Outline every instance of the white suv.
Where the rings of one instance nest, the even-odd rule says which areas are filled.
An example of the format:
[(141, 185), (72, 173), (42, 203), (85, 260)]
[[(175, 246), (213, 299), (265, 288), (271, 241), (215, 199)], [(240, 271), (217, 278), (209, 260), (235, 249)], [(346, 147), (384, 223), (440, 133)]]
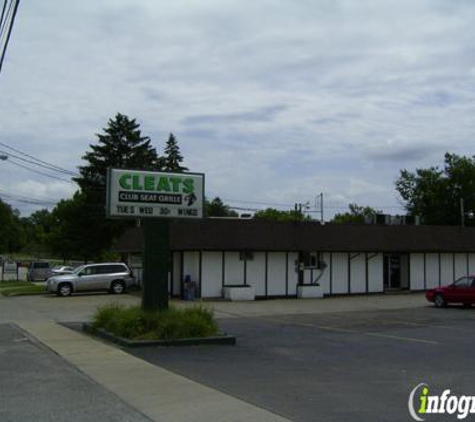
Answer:
[(47, 291), (58, 294), (60, 296), (69, 296), (74, 292), (100, 291), (102, 290), (117, 294), (124, 293), (130, 287), (135, 284), (135, 280), (130, 269), (123, 263), (101, 263), (99, 264), (89, 264), (81, 266), (74, 270), (71, 274), (67, 274), (50, 277), (47, 281), (46, 286)]

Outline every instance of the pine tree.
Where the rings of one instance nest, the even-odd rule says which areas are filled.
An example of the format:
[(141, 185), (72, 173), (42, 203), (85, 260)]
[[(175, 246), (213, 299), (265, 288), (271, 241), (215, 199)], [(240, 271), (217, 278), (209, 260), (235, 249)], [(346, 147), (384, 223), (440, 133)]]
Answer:
[(107, 127), (103, 129), (104, 134), (97, 134), (98, 139), (98, 143), (94, 145), (90, 144), (91, 151), (86, 152), (83, 158), (88, 164), (79, 168), (81, 176), (75, 179), (83, 191), (101, 188), (105, 190), (107, 169), (108, 167), (147, 170), (161, 170), (162, 164), (162, 160), (158, 156), (155, 148), (151, 146), (151, 138), (142, 136), (139, 126), (135, 119), (130, 119), (126, 116), (119, 113), (113, 119), (109, 119)]
[(180, 149), (178, 145), (177, 141), (173, 133), (170, 133), (164, 152), (165, 152), (164, 161), (164, 170), (174, 172), (183, 172), (189, 169), (180, 165), (183, 161), (183, 157), (180, 152)]
[(161, 170), (162, 162), (151, 142), (150, 138), (142, 135), (138, 124), (135, 120), (119, 113), (113, 119), (109, 119), (108, 123), (102, 134), (97, 134), (98, 142), (90, 145), (90, 149), (83, 157), (87, 164), (79, 168), (80, 176), (75, 179), (81, 189), (74, 198), (63, 205), (61, 212), (56, 213), (59, 230), (52, 245), (54, 249), (61, 248), (66, 249), (61, 242), (68, 241), (68, 247), (71, 254), (78, 254), (84, 259), (97, 259), (112, 246), (113, 240), (121, 234), (123, 230), (130, 222), (123, 220), (108, 220), (105, 215), (106, 195), (106, 185), (107, 167), (146, 170)]

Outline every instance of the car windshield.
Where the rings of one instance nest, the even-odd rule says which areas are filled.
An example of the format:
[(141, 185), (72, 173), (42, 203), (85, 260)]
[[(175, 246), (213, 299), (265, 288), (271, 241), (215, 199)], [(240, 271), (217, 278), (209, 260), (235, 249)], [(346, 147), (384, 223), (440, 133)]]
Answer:
[(72, 273), (75, 274), (79, 273), (82, 269), (84, 269), (86, 265), (83, 265), (78, 267), (74, 269), (73, 269)]

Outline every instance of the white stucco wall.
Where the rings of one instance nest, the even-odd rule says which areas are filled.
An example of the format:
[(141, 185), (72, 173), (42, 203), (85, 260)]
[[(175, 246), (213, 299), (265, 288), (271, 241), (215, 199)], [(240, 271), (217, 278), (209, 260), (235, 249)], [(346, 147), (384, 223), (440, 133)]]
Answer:
[(348, 294), (348, 253), (332, 253), (332, 293), (335, 294)]
[(240, 256), (239, 252), (225, 252), (225, 285), (244, 285), (244, 261), (240, 260)]
[(437, 287), (440, 285), (439, 262), (439, 253), (426, 253), (426, 286), (428, 289)]
[(202, 298), (212, 298), (221, 297), (222, 293), (222, 252), (202, 252), (202, 279), (201, 294)]
[(384, 261), (383, 258), (383, 254), (380, 253), (373, 257), (371, 257), (373, 254), (369, 252), (368, 256), (372, 258), (368, 262), (368, 292), (380, 292), (384, 291), (383, 274), (383, 265)]
[(453, 254), (449, 253), (442, 253), (441, 256), (441, 284), (444, 285), (450, 284), (454, 281), (453, 272)]
[(457, 279), (463, 276), (467, 276), (467, 254), (465, 253), (456, 253), (455, 256), (455, 279)]
[(424, 290), (424, 253), (410, 253), (410, 286), (411, 290)]
[(255, 288), (255, 292), (256, 296), (265, 296), (265, 252), (254, 252), (252, 260), (247, 260), (247, 283)]
[(320, 279), (319, 278), (319, 283), (322, 287), (324, 295), (325, 294), (329, 294), (330, 292), (330, 253), (322, 253), (321, 256), (322, 260), (326, 263), (326, 267), (323, 271), (323, 273)]
[(298, 258), (298, 253), (290, 252), (288, 254), (288, 295), (297, 295), (298, 274), (295, 270), (295, 262)]
[(475, 253), (470, 253), (469, 256), (469, 274), (475, 274)]
[(285, 260), (286, 254), (283, 252), (268, 252), (268, 295), (273, 296), (286, 294), (286, 267)]
[(184, 257), (183, 268), (183, 279), (186, 275), (190, 275), (192, 281), (198, 282), (199, 278), (199, 252), (184, 252), (183, 257)]
[(350, 255), (353, 257), (350, 262), (350, 293), (364, 293), (366, 290), (366, 278), (365, 257), (365, 253), (360, 253), (357, 257), (355, 252)]

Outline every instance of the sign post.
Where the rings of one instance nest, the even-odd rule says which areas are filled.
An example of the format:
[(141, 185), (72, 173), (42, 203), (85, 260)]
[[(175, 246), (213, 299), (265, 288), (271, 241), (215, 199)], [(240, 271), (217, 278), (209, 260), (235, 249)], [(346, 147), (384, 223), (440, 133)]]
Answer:
[(204, 174), (194, 173), (180, 173), (158, 172), (118, 169), (109, 169), (107, 180), (107, 199), (106, 208), (108, 218), (138, 218), (143, 219), (144, 246), (143, 261), (143, 281), (142, 308), (147, 310), (168, 309), (168, 281), (170, 254), (169, 245), (169, 220), (175, 218), (203, 218), (204, 206)]

